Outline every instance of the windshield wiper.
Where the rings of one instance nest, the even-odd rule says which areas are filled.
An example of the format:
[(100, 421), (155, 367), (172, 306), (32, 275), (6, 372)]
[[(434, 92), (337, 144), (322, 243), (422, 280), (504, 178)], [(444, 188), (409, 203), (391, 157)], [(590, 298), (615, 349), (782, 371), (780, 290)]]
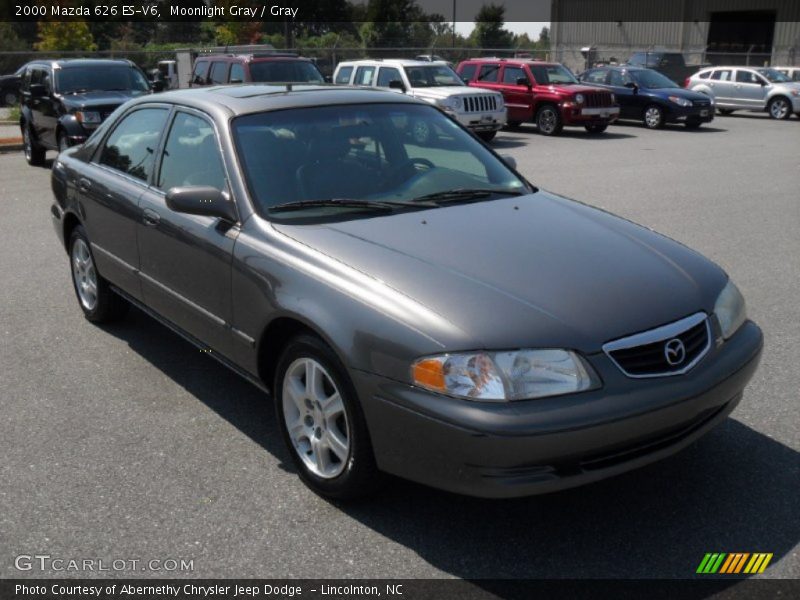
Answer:
[(509, 196), (519, 196), (527, 193), (516, 189), (504, 189), (476, 188), (472, 189), (466, 188), (438, 192), (424, 195), (414, 198), (414, 203), (427, 201), (429, 202), (444, 203), (464, 200), (483, 199), (495, 194), (501, 194)]
[(278, 212), (295, 210), (314, 207), (327, 207), (331, 206), (335, 207), (356, 208), (388, 212), (392, 212), (400, 208), (414, 208), (435, 207), (438, 205), (431, 203), (395, 201), (383, 200), (379, 201), (342, 198), (333, 198), (329, 199), (324, 199), (297, 201), (289, 202), (269, 207), (269, 212)]

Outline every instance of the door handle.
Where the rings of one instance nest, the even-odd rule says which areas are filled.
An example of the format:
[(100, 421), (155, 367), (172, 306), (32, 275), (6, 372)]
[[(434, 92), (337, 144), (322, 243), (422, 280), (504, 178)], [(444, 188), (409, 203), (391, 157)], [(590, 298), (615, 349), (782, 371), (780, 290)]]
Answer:
[(82, 193), (86, 193), (92, 186), (92, 182), (86, 178), (82, 177), (78, 181), (78, 190)]
[(153, 227), (158, 225), (160, 221), (160, 215), (156, 212), (150, 209), (144, 209), (143, 214), (143, 221), (145, 225)]

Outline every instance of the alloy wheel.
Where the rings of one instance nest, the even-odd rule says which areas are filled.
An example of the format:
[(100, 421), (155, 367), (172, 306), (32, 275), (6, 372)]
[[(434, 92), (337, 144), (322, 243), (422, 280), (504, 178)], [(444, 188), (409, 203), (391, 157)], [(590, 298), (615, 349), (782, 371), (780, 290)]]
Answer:
[(775, 119), (785, 119), (789, 111), (789, 104), (785, 99), (781, 98), (777, 98), (771, 102), (770, 107), (770, 116)]
[(657, 128), (661, 123), (662, 119), (662, 115), (660, 109), (656, 107), (652, 106), (645, 111), (645, 117), (646, 125), (650, 128)]
[(84, 308), (88, 311), (94, 310), (97, 305), (98, 299), (98, 288), (97, 275), (93, 260), (87, 244), (83, 239), (77, 238), (73, 244), (71, 256), (73, 278), (80, 301)]
[(544, 108), (540, 113), (538, 121), (538, 126), (540, 131), (545, 134), (550, 134), (555, 131), (557, 124), (557, 116), (554, 109), (550, 108)]
[(333, 479), (344, 471), (351, 451), (350, 428), (341, 394), (330, 375), (320, 363), (311, 358), (303, 357), (292, 362), (284, 375), (282, 390), (283, 416), (288, 433), (295, 451), (310, 472), (323, 479)]

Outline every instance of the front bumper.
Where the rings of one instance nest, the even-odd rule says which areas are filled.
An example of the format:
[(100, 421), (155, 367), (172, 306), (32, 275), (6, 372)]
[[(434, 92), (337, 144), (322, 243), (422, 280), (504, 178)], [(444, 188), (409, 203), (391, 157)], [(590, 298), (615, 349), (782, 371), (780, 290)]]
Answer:
[(453, 111), (446, 111), (446, 114), (464, 126), (475, 132), (496, 131), (504, 127), (507, 121), (507, 112), (505, 108), (499, 111), (494, 111), (465, 113)]
[(620, 110), (619, 106), (615, 106), (594, 108), (588, 108), (569, 102), (565, 102), (560, 106), (562, 119), (565, 125), (585, 125), (595, 123), (613, 123), (619, 116)]
[(713, 121), (716, 110), (714, 105), (706, 107), (682, 107), (675, 105), (670, 107), (666, 114), (666, 122), (683, 122), (690, 121), (706, 123)]
[(447, 398), (372, 374), (356, 371), (353, 376), (361, 397), (378, 465), (384, 471), (438, 488), (467, 495), (498, 498), (523, 496), (555, 491), (588, 483), (624, 472), (664, 458), (684, 448), (723, 420), (735, 407), (758, 364), (763, 342), (761, 330), (749, 320), (731, 340), (713, 349), (691, 372), (681, 376), (642, 380), (626, 378), (603, 353), (589, 357), (604, 381), (604, 387), (598, 391), (536, 400), (507, 403), (481, 403)]

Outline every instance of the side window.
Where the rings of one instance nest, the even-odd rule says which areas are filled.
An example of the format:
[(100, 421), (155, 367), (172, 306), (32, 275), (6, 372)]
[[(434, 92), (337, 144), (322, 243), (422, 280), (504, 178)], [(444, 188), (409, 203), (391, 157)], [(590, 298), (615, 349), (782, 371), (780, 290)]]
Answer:
[(168, 114), (167, 109), (159, 108), (137, 110), (124, 117), (117, 125), (106, 141), (99, 158), (100, 163), (144, 181), (148, 180), (152, 171), (155, 151)]
[(497, 82), (499, 79), (499, 74), (500, 68), (498, 64), (483, 64), (478, 77), (478, 81), (485, 82)]
[(601, 69), (597, 69), (588, 72), (583, 78), (583, 80), (592, 83), (601, 84), (605, 84), (607, 79), (607, 71)]
[(30, 84), (39, 84), (43, 83), (44, 71), (39, 68), (32, 70), (30, 80)]
[(164, 149), (159, 174), (157, 187), (165, 191), (176, 186), (211, 186), (221, 190), (227, 189), (226, 180), (214, 130), (211, 124), (203, 118), (179, 111), (173, 120)]
[(232, 83), (239, 83), (244, 82), (245, 78), (244, 67), (239, 63), (231, 63), (230, 77), (229, 81)]
[(460, 77), (465, 81), (470, 81), (474, 78), (477, 68), (477, 64), (467, 64), (462, 67), (460, 74)]
[(369, 66), (367, 67), (359, 67), (356, 71), (356, 75), (354, 83), (356, 85), (365, 85), (367, 86), (372, 84), (375, 68), (376, 67)]
[(628, 73), (623, 73), (619, 71), (610, 71), (608, 79), (609, 85), (620, 87), (624, 87), (626, 83), (633, 81)]
[(795, 81), (800, 81), (800, 69), (796, 70), (794, 70), (792, 74), (792, 80)]
[(700, 73), (698, 77), (701, 79), (708, 79), (711, 74), (711, 72), (709, 71), (704, 72)]
[(732, 74), (731, 70), (717, 70), (713, 72), (711, 79), (715, 80), (724, 81), (729, 81), (733, 78), (731, 76)]
[(50, 73), (46, 71), (42, 73), (42, 83), (44, 87), (47, 94), (52, 94), (52, 79)]
[(204, 61), (200, 61), (196, 63), (192, 78), (192, 83), (198, 85), (203, 85), (207, 83), (206, 78), (207, 71), (208, 67), (208, 62)]
[(210, 72), (209, 79), (212, 84), (220, 84), (227, 83), (226, 78), (228, 67), (228, 63), (222, 62), (213, 62), (211, 68)]
[(749, 71), (739, 69), (736, 72), (736, 83), (760, 84), (760, 80), (756, 74)]
[(381, 67), (379, 71), (377, 86), (382, 87), (389, 87), (390, 81), (397, 80), (402, 81), (402, 77), (398, 69), (390, 67)]
[(517, 80), (521, 78), (528, 79), (526, 73), (522, 68), (510, 66), (505, 66), (503, 73), (503, 83), (511, 85), (517, 85)]
[(338, 74), (337, 72), (335, 83), (338, 84), (348, 84), (353, 70), (353, 66), (345, 66), (340, 68)]

